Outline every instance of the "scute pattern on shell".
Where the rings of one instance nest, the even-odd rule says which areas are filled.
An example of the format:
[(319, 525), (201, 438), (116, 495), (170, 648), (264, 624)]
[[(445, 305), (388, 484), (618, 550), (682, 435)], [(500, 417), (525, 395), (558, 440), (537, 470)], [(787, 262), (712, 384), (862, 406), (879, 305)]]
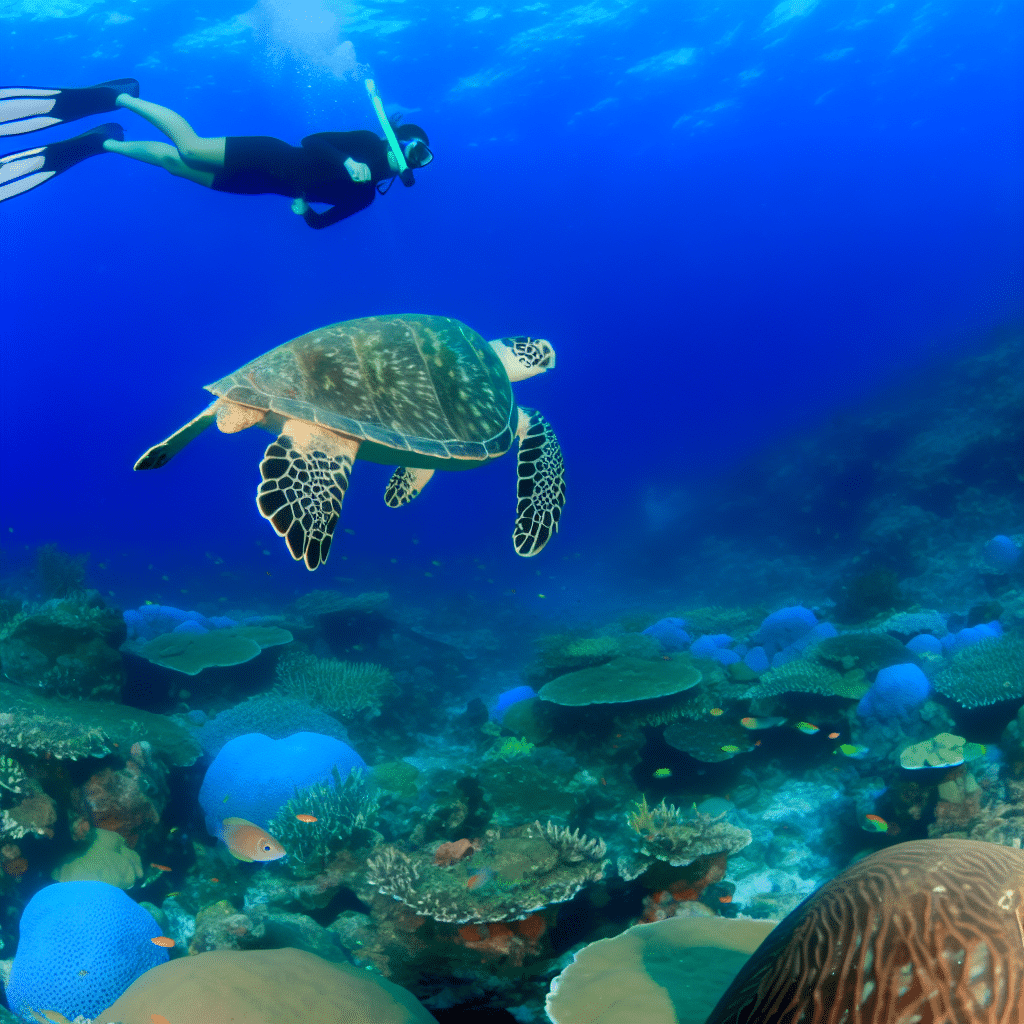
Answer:
[(401, 451), (410, 451), (441, 458), (487, 459), (504, 453), (511, 446), (517, 408), (504, 367), (488, 344), (471, 328), (450, 318), (419, 315), (366, 317), (324, 327), (282, 344), (206, 388), (216, 395), (253, 407), (318, 424)]
[(712, 1024), (874, 1024), (905, 1021), (920, 1024), (1008, 1024), (1017, 1020), (1024, 996), (1024, 851), (972, 840), (939, 839), (907, 842), (891, 846), (857, 862), (798, 907), (773, 931), (740, 972), (707, 1021)]

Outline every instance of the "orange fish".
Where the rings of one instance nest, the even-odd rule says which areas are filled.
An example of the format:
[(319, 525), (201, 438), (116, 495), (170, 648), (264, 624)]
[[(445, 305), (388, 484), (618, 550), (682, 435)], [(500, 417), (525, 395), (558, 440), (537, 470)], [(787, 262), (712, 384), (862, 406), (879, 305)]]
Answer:
[(725, 895), (718, 898), (720, 903), (727, 904), (732, 902), (732, 895)]
[(210, 879), (211, 884), (212, 883), (218, 883), (219, 879), (215, 877)]
[(828, 738), (832, 740), (836, 739), (840, 737), (840, 732), (832, 732), (828, 734)]
[(493, 871), (489, 868), (483, 868), (468, 878), (466, 884), (468, 889), (474, 890), (486, 884), (493, 875)]
[(151, 1014), (150, 1017), (152, 1024), (170, 1024), (167, 1018), (160, 1014)]
[(715, 707), (709, 710), (712, 716), (721, 716), (724, 712), (722, 708)]
[(230, 817), (223, 820), (221, 836), (226, 844), (230, 853), (237, 859), (246, 862), (264, 862), (278, 859), (286, 855), (286, 851), (277, 840), (261, 827), (247, 820), (236, 817)]
[(318, 821), (317, 817), (307, 813), (299, 813), (295, 815), (297, 820), (306, 823), (315, 823)]
[(158, 936), (150, 939), (150, 941), (155, 945), (166, 948), (171, 948), (175, 946), (175, 940), (167, 936)]
[(152, 861), (150, 866), (164, 872), (169, 872), (173, 869), (165, 865), (159, 864)]

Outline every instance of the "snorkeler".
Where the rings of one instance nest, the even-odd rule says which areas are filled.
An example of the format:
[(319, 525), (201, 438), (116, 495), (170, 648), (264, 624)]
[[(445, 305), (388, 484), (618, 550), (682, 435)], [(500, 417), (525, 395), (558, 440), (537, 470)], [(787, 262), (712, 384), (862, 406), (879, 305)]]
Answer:
[[(0, 202), (28, 191), (89, 157), (110, 151), (156, 166), (211, 189), (238, 194), (278, 194), (293, 198), (292, 209), (312, 228), (325, 228), (369, 206), (378, 192), (385, 192), (396, 175), (409, 185), (413, 183), (409, 168), (425, 167), (433, 158), (425, 130), (411, 124), (384, 127), (394, 144), (369, 131), (325, 132), (305, 137), (298, 148), (273, 137), (254, 136), (201, 138), (183, 118), (172, 110), (138, 98), (139, 84), (131, 78), (78, 89), (0, 88), (0, 135), (23, 134), (91, 115), (122, 109), (133, 111), (162, 131), (172, 142), (126, 141), (120, 124), (107, 123), (74, 138), (0, 157)], [(311, 202), (330, 204), (331, 208), (321, 214), (309, 207)]]

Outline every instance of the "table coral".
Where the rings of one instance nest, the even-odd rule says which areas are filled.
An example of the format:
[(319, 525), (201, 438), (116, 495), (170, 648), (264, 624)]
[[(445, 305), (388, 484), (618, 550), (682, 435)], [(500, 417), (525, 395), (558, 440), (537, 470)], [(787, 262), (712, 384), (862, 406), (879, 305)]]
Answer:
[(701, 673), (686, 654), (652, 661), (629, 657), (619, 657), (601, 666), (583, 669), (560, 676), (545, 685), (539, 692), (540, 699), (559, 704), (573, 706), (640, 701), (679, 693), (697, 685), (701, 679)]
[(155, 664), (189, 675), (196, 675), (210, 667), (238, 665), (254, 659), (266, 648), (291, 643), (294, 635), (287, 630), (274, 626), (238, 626), (201, 632), (174, 632), (162, 635), (141, 645), (132, 645), (131, 652)]

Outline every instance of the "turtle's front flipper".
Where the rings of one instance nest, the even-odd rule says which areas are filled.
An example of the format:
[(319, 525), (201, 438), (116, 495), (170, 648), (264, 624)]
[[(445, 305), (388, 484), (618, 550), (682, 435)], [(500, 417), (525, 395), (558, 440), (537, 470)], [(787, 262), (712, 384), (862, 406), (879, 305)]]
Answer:
[(213, 423), (217, 414), (216, 408), (219, 402), (215, 401), (200, 414), (180, 428), (168, 438), (149, 449), (134, 465), (134, 470), (148, 470), (162, 467), (178, 452)]
[(565, 501), (564, 468), (561, 450), (551, 426), (538, 412), (520, 407), (517, 434), (519, 441), (518, 463), (517, 518), (513, 536), (513, 542), (518, 555), (528, 557), (538, 554), (558, 527), (561, 511)]
[(304, 559), (308, 570), (314, 570), (327, 559), (335, 527), (338, 523), (351, 469), (359, 448), (357, 442), (302, 421), (287, 420), (279, 437), (267, 448), (260, 467), (263, 480), (256, 496), (260, 512), (285, 540), (294, 559)]
[(417, 497), (434, 473), (433, 469), (414, 468), (398, 466), (392, 476), (385, 490), (385, 501), (388, 507), (396, 508), (407, 504)]

